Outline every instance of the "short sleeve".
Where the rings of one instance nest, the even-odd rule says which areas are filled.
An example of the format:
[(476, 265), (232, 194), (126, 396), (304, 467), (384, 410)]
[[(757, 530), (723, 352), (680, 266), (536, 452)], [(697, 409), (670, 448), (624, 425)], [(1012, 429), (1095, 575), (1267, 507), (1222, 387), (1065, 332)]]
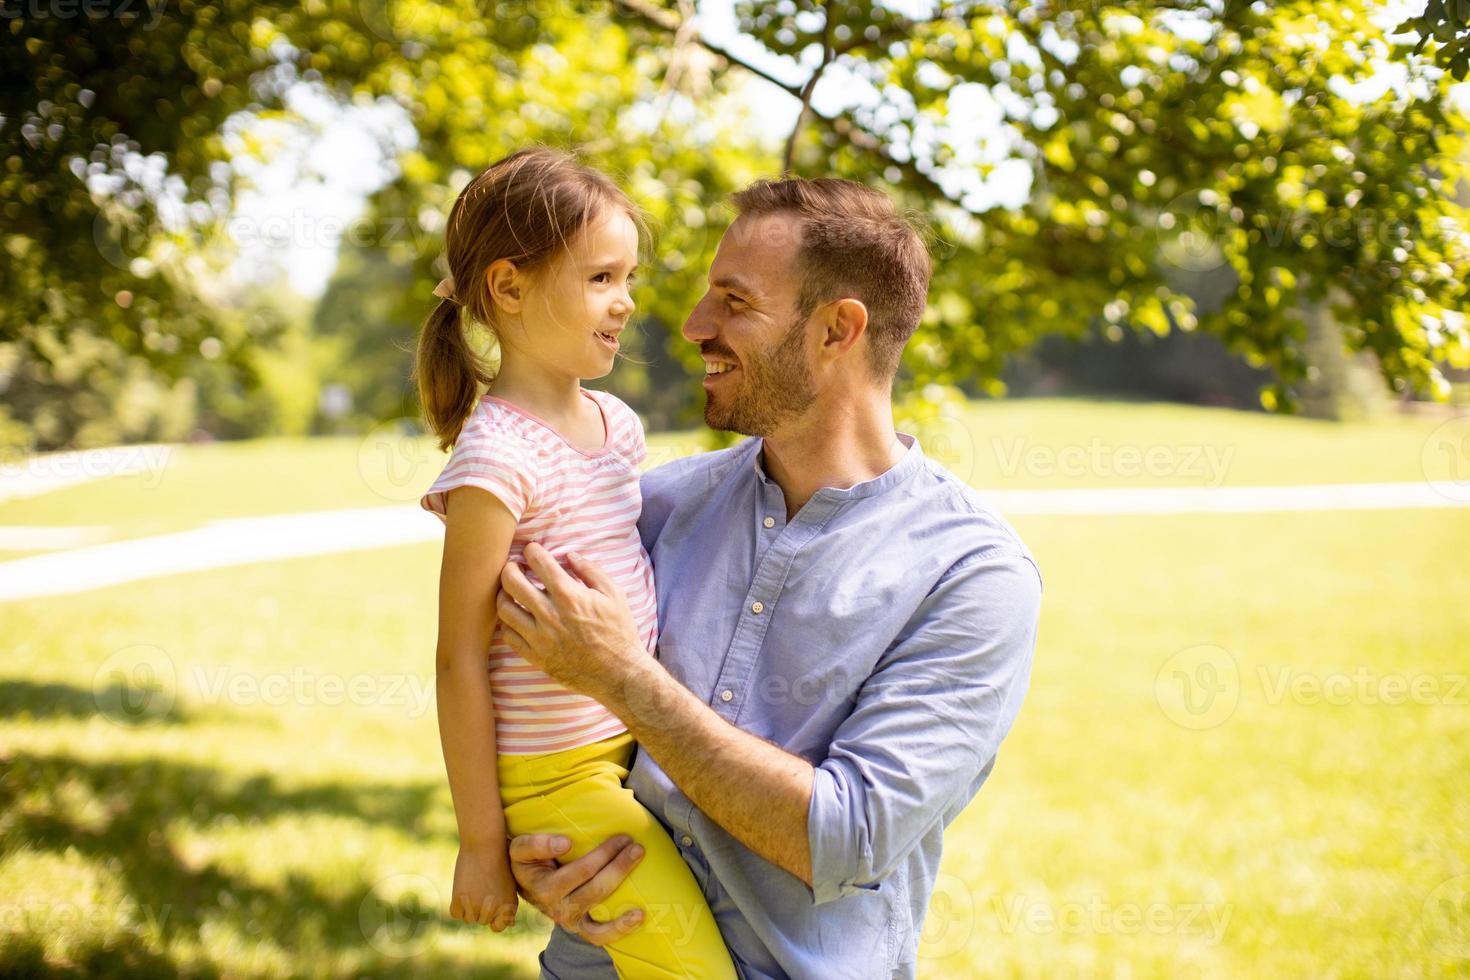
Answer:
[(635, 411), (623, 401), (610, 393), (600, 393), (605, 400), (603, 404), (608, 410), (608, 416), (617, 430), (616, 446), (619, 453), (635, 467), (642, 466), (647, 456), (644, 427), (641, 420)]
[(473, 422), (466, 425), (453, 446), (449, 460), (439, 477), (420, 499), (421, 506), (445, 521), (447, 515), (446, 496), (449, 490), (462, 486), (475, 486), (492, 493), (503, 503), (518, 522), (532, 507), (536, 496), (535, 455), (530, 445), (516, 433)]
[(625, 406), (630, 422), (630, 433), (628, 437), (628, 446), (627, 457), (634, 466), (640, 466), (645, 462), (647, 455), (644, 427), (638, 415), (630, 408)]

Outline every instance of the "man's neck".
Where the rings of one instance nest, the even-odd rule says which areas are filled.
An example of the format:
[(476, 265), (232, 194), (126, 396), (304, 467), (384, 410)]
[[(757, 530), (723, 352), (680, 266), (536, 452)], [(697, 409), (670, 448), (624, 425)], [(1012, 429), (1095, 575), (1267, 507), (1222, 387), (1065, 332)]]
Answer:
[(891, 402), (880, 396), (834, 408), (817, 406), (764, 439), (762, 464), (768, 476), (780, 486), (786, 502), (789, 521), (818, 490), (826, 486), (845, 489), (880, 476), (899, 461), (907, 449), (897, 438), (893, 424)]

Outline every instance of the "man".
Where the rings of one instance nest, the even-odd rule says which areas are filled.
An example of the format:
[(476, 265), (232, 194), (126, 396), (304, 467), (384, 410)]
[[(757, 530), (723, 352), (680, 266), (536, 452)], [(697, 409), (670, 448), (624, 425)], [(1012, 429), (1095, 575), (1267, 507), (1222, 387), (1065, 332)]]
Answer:
[[(706, 421), (711, 427), (755, 436), (730, 449), (686, 458), (645, 473), (640, 533), (656, 569), (660, 630), (658, 660), (643, 653), (622, 597), (595, 565), (574, 558), (571, 576), (534, 544), (525, 557), (547, 588), (543, 594), (517, 565), (507, 565), (497, 608), (512, 647), (564, 685), (604, 702), (628, 727), (641, 747), (625, 783), (680, 844), (744, 978), (914, 977), (918, 938), (940, 863), (943, 831), (987, 779), (1029, 683), (1042, 586), (1039, 568), (1013, 528), (959, 479), (927, 459), (914, 437), (894, 431), (890, 399), (901, 352), (922, 316), (931, 268), (923, 242), (882, 193), (849, 181), (791, 179), (757, 183), (733, 196), (739, 216), (721, 239), (704, 295), (682, 328), (705, 355)], [(603, 923), (588, 914), (635, 866), (638, 848), (616, 838), (559, 868), (554, 835), (516, 837), (509, 851), (522, 894), (559, 923), (541, 959), (543, 980), (614, 979), (604, 945), (639, 925), (637, 912)]]

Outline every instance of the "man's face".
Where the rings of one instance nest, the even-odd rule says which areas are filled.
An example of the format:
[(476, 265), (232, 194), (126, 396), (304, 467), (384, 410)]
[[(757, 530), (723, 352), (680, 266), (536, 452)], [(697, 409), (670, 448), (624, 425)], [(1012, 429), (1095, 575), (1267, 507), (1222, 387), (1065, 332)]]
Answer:
[(686, 320), (682, 332), (687, 341), (699, 344), (705, 359), (705, 420), (710, 428), (766, 437), (811, 407), (816, 394), (804, 325), (796, 321), (799, 282), (795, 264), (800, 232), (799, 220), (785, 214), (739, 219), (723, 235), (708, 275), (710, 287)]

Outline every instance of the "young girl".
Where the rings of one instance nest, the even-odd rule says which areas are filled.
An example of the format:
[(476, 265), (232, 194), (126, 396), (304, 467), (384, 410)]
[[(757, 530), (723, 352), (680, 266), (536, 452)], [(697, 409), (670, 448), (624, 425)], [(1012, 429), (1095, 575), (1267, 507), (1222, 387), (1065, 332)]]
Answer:
[[(562, 861), (572, 861), (613, 835), (626, 834), (643, 847), (645, 856), (593, 917), (608, 922), (634, 907), (644, 909), (644, 925), (606, 947), (620, 977), (735, 978), (736, 971), (697, 881), (657, 819), (623, 785), (635, 746), (625, 724), (595, 700), (564, 689), (507, 647), (495, 618), (501, 568), (536, 540), (558, 558), (573, 550), (599, 563), (621, 585), (652, 657), (657, 633), (653, 572), (635, 525), (642, 508), (636, 467), (646, 455), (638, 417), (615, 396), (582, 388), (579, 380), (604, 376), (611, 370), (633, 303), (629, 292), (644, 224), (639, 211), (611, 180), (554, 149), (536, 148), (515, 152), (489, 167), (463, 190), (451, 208), (445, 246), (451, 274), (435, 291), (442, 299), (422, 330), (414, 372), (426, 417), (451, 458), (420, 503), (447, 524), (439, 590), (437, 693), (441, 740), (460, 838), (450, 915), (501, 930), (514, 923), (519, 899), (506, 848), (510, 836), (556, 832), (574, 841)], [(492, 329), (500, 350), (500, 368), (493, 373), (465, 336), (464, 313)]]

